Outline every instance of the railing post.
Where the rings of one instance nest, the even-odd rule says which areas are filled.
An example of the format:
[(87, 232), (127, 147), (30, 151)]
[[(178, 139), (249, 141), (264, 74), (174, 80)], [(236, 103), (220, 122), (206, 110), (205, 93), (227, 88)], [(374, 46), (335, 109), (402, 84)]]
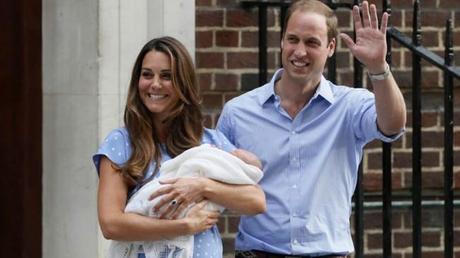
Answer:
[(267, 6), (265, 5), (260, 5), (258, 8), (258, 13), (259, 31), (258, 36), (259, 34), (259, 85), (262, 85), (266, 83), (267, 79), (267, 48), (268, 50), (267, 43)]
[(283, 32), (283, 31), (285, 19), (286, 14), (288, 5), (286, 3), (285, 5), (285, 0), (280, 0), (281, 7), (280, 8), (280, 21), (281, 33), (282, 36)]
[[(453, 251), (453, 196), (453, 125), (453, 77), (444, 70), (444, 170), (444, 195), (445, 199), (444, 208), (444, 247), (445, 251), (444, 258), (454, 258)], [(446, 23), (445, 50), (445, 64), (451, 66), (453, 62), (454, 58), (452, 24), (452, 19), (448, 19)]]
[[(413, 132), (412, 145), (412, 200), (413, 204), (412, 217), (412, 226), (413, 234), (412, 232), (413, 244), (413, 258), (421, 258), (421, 187), (421, 68), (420, 57), (413, 53), (412, 56), (412, 81), (413, 85), (412, 96), (412, 128)], [(420, 33), (421, 26), (420, 5), (419, 0), (415, 0), (413, 8), (413, 30), (412, 41), (415, 46), (420, 46), (421, 38), (421, 31)]]
[[(336, 58), (337, 57), (336, 52), (336, 50), (332, 56), (328, 58), (327, 65), (327, 76), (328, 80), (329, 80), (335, 84), (337, 82), (336, 77), (337, 77), (336, 68), (337, 65)], [(330, 7), (333, 5), (333, 1), (330, 0), (326, 2)]]
[[(280, 0), (280, 14), (279, 18), (280, 28), (281, 32), (280, 33), (281, 39), (280, 37), (281, 41), (284, 33), (284, 25), (287, 9), (289, 4), (285, 3), (285, 0)], [(280, 50), (279, 57), (280, 63), (280, 67), (282, 67), (282, 62), (281, 64), (282, 57), (282, 53)]]
[[(354, 219), (355, 223), (355, 258), (362, 258), (364, 253), (364, 225), (363, 221), (364, 215), (364, 209), (363, 205), (364, 201), (364, 193), (362, 183), (363, 174), (362, 161), (358, 169), (358, 180), (354, 195), (355, 199), (355, 215)], [(354, 72), (354, 86), (357, 88), (363, 88), (363, 74), (362, 67), (359, 61), (355, 57), (353, 60)], [(359, 0), (354, 0), (354, 5), (359, 5)], [(354, 33), (354, 38), (356, 36)]]
[(327, 74), (328, 80), (329, 80), (335, 84), (336, 82), (337, 73), (336, 72), (336, 54), (334, 51), (334, 54), (329, 58), (327, 62), (329, 63), (327, 65), (328, 69)]
[[(412, 257), (417, 258), (421, 257), (422, 244), (421, 242), (422, 236), (421, 213), (422, 209), (421, 164), (421, 61), (423, 59), (444, 71), (444, 119), (445, 123), (444, 140), (444, 164), (445, 168), (444, 189), (444, 235), (445, 257), (454, 258), (453, 250), (453, 156), (453, 79), (460, 79), (460, 69), (452, 64), (453, 60), (452, 20), (447, 23), (445, 59), (440, 57), (431, 51), (421, 46), (420, 1), (414, 0), (413, 31), (412, 39), (403, 34), (395, 28), (388, 26), (387, 39), (388, 53), (386, 59), (391, 69), (391, 41), (394, 40), (412, 52), (412, 80), (413, 84), (412, 99), (412, 127), (413, 131), (412, 144), (412, 230), (413, 251)], [(383, 190), (382, 196), (383, 200), (382, 210), (383, 220), (383, 257), (392, 257), (392, 227), (391, 223), (392, 207), (391, 150), (391, 144), (383, 144), (382, 150)], [(292, 1), (286, 0), (280, 0), (276, 2), (263, 0), (259, 1), (242, 1), (243, 6), (257, 7), (259, 14), (259, 84), (265, 84), (267, 77), (267, 10), (269, 6), (281, 7), (280, 18), (281, 28), (283, 24), (287, 6)], [(354, 196), (355, 258), (362, 258), (364, 251), (364, 193), (362, 184), (363, 174), (362, 164), (360, 164), (358, 171), (357, 187)], [(357, 88), (363, 87), (363, 69), (358, 60), (354, 59), (354, 83)], [(361, 0), (353, 0), (353, 4), (347, 3), (336, 3), (339, 1), (330, 0), (326, 2), (334, 9), (345, 7), (349, 9), (354, 5), (359, 5)], [(328, 64), (328, 76), (331, 81), (335, 81), (335, 65), (332, 58)], [(383, 0), (383, 9), (391, 15), (390, 0)]]
[(355, 224), (355, 244), (354, 242), (355, 248), (355, 258), (363, 258), (364, 252), (364, 227), (363, 222), (364, 218), (363, 213), (364, 215), (364, 209), (363, 205), (364, 201), (364, 197), (362, 183), (363, 174), (362, 161), (358, 168), (358, 173), (357, 184), (356, 189), (354, 194), (355, 200), (354, 220)]
[[(382, 147), (382, 164), (383, 176), (383, 210), (382, 214), (383, 224), (383, 257), (388, 258), (392, 258), (392, 222), (391, 224), (392, 216), (392, 208), (391, 204), (392, 200), (392, 176), (391, 147), (391, 143), (387, 143), (383, 142)], [(387, 36), (386, 38), (387, 42), (387, 53), (386, 60), (391, 69), (391, 52), (392, 48), (391, 44), (391, 37)], [(390, 0), (385, 0), (383, 3), (383, 10), (388, 13), (389, 17), (388, 22), (388, 26), (390, 26), (391, 16), (391, 4)]]

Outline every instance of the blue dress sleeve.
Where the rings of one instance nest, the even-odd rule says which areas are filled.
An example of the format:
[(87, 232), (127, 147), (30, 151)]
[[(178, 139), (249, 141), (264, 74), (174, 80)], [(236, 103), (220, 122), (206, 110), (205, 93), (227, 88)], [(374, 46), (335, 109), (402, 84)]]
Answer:
[(117, 166), (121, 166), (125, 164), (129, 158), (131, 152), (129, 138), (128, 134), (125, 128), (119, 128), (110, 132), (108, 136), (104, 140), (100, 146), (98, 150), (93, 156), (93, 161), (99, 175), (99, 167), (101, 158), (104, 156), (106, 157)]

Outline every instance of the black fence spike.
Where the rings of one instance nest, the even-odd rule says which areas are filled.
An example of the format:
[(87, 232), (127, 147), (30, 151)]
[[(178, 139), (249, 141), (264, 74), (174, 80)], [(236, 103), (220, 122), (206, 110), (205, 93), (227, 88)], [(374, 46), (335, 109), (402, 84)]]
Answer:
[[(412, 128), (413, 132), (412, 149), (412, 201), (413, 205), (412, 214), (412, 250), (414, 258), (420, 258), (422, 249), (422, 239), (421, 235), (422, 231), (421, 212), (422, 196), (421, 179), (422, 175), (421, 166), (421, 154), (422, 156), (421, 145), (421, 91), (422, 75), (421, 58), (412, 51), (412, 82), (413, 86), (412, 93)], [(419, 5), (419, 1), (415, 0), (413, 7), (413, 27), (412, 42), (415, 46), (419, 46), (421, 41), (421, 18)]]
[[(391, 222), (392, 218), (392, 208), (391, 204), (392, 198), (392, 161), (391, 159), (392, 147), (391, 143), (386, 143), (382, 142), (382, 168), (383, 176), (382, 181), (383, 189), (386, 189), (382, 194), (382, 200), (383, 204), (382, 211), (383, 235), (382, 239), (383, 255), (384, 258), (392, 258), (392, 226)], [(386, 37), (387, 43), (387, 52), (386, 59), (387, 63), (391, 66), (392, 62), (392, 42), (391, 37)], [(383, 9), (390, 15), (388, 21), (388, 27), (391, 26), (391, 4), (389, 0), (385, 0), (383, 4)]]
[[(453, 77), (448, 73), (444, 71), (444, 197), (445, 201), (444, 206), (444, 258), (454, 258), (454, 227), (453, 200), (454, 196), (453, 187), (453, 128)], [(448, 19), (446, 22), (445, 42), (445, 65), (450, 66), (453, 64), (454, 57), (452, 23), (452, 19)]]

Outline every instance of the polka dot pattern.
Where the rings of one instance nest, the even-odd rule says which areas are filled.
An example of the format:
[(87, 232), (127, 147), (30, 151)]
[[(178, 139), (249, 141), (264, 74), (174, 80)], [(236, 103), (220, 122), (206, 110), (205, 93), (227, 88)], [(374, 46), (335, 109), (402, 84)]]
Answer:
[(222, 242), (216, 225), (212, 228), (204, 232), (195, 235), (194, 240), (194, 258), (221, 258), (223, 251), (222, 246)]
[[(124, 128), (119, 128), (112, 131), (104, 140), (98, 150), (93, 156), (93, 161), (99, 174), (99, 164), (102, 156), (106, 157), (118, 166), (122, 166), (129, 158), (131, 154), (131, 147), (127, 130)], [(221, 238), (216, 225), (210, 229), (194, 236), (194, 258), (222, 258), (223, 254), (223, 250)], [(203, 136), (202, 143), (210, 144), (229, 152), (234, 150), (235, 148), (225, 137), (223, 134), (215, 130), (209, 129), (205, 129)], [(163, 162), (171, 158), (167, 153), (165, 147), (161, 147)], [(152, 162), (145, 174), (145, 178), (149, 177), (152, 174), (155, 164)], [(164, 257), (175, 257), (173, 249), (169, 252), (166, 252)], [(145, 258), (144, 254), (140, 253), (137, 257), (141, 258)], [(130, 195), (134, 193), (131, 191)]]

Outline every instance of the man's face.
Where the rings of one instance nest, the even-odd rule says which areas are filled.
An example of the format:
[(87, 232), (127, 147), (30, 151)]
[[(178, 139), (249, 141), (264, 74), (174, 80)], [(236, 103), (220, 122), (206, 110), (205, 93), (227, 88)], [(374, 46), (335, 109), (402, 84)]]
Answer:
[(281, 43), (282, 55), (282, 63), (285, 70), (285, 76), (300, 83), (304, 84), (312, 80), (316, 83), (319, 83), (327, 58), (332, 55), (335, 47), (335, 39), (328, 43), (326, 18), (322, 15), (313, 12), (295, 11), (291, 16), (289, 20)]

